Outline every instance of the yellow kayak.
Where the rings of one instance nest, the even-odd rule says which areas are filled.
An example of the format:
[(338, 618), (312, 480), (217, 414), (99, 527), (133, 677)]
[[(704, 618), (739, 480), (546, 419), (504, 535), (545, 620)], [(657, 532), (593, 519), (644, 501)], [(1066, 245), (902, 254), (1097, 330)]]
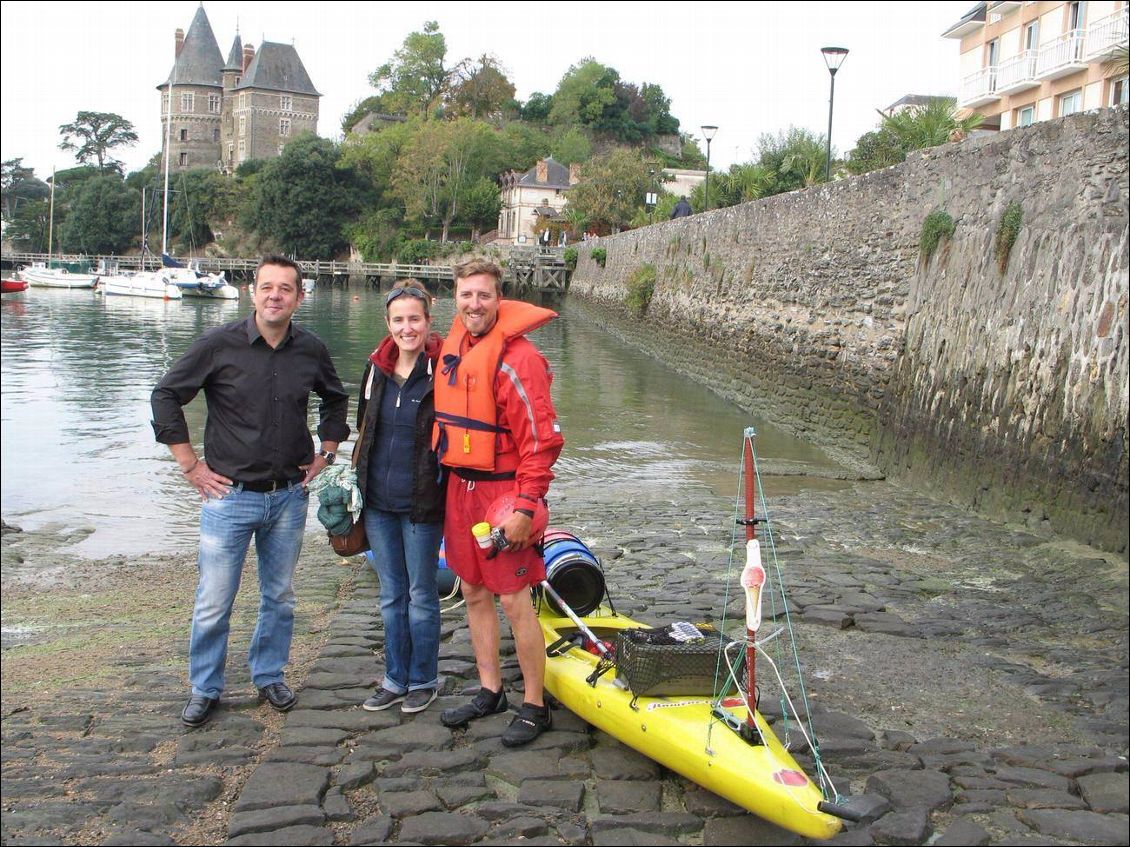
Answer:
[[(785, 749), (759, 713), (755, 716), (764, 744), (750, 744), (712, 715), (712, 698), (696, 696), (638, 697), (632, 709), (633, 693), (614, 683), (614, 672), (599, 677), (593, 687), (586, 680), (598, 663), (597, 656), (577, 646), (547, 657), (545, 688), (573, 713), (669, 769), (769, 821), (808, 838), (831, 839), (842, 827), (841, 820), (817, 809), (823, 798), (820, 790)], [(613, 640), (617, 630), (641, 627), (639, 623), (602, 607), (580, 619), (601, 639)], [(540, 603), (539, 618), (547, 647), (581, 631), (569, 617), (562, 617), (547, 603)], [(746, 719), (745, 705), (726, 706), (736, 723)]]

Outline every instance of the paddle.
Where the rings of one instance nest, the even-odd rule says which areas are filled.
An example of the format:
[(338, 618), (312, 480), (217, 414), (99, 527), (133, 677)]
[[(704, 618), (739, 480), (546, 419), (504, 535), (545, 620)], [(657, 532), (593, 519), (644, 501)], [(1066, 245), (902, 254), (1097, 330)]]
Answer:
[(595, 645), (603, 658), (611, 659), (610, 652), (601, 641), (551, 586), (548, 580), (543, 580), (540, 584), (543, 590), (553, 599), (556, 604), (574, 624), (576, 624), (586, 638)]

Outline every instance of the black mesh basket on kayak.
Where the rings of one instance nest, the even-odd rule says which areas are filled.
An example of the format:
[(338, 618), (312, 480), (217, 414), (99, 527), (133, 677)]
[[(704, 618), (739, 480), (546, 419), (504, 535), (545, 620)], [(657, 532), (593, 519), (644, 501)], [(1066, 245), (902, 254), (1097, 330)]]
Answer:
[[(725, 687), (725, 693), (732, 690), (725, 661), (720, 652), (720, 645), (730, 644), (732, 640), (708, 625), (695, 625), (698, 637), (690, 635), (686, 624), (674, 624), (664, 627), (621, 630), (617, 635), (615, 658), (617, 676), (624, 681), (633, 695), (632, 708), (637, 698), (679, 695), (714, 696), (716, 685)], [(740, 654), (735, 660), (745, 662)]]

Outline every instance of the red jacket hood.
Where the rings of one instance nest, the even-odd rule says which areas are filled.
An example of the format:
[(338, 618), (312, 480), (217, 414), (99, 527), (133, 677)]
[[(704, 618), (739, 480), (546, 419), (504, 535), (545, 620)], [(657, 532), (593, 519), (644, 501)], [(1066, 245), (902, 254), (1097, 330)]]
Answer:
[[(370, 356), (370, 361), (387, 376), (392, 376), (399, 354), (399, 350), (392, 336), (385, 337), (378, 347)], [(424, 353), (433, 363), (433, 368), (438, 363), (443, 339), (437, 332), (430, 332), (426, 338)]]

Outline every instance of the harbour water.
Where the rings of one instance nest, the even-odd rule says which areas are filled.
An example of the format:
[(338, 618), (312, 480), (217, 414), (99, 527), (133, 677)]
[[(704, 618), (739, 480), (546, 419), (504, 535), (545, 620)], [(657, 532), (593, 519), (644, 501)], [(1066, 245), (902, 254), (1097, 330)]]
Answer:
[[(192, 550), (197, 536), (198, 501), (178, 474), (166, 448), (154, 441), (150, 423), (149, 393), (170, 364), (205, 330), (248, 314), (252, 306), (245, 290), (239, 301), (155, 301), (136, 298), (101, 298), (84, 291), (34, 289), (4, 298), (0, 318), (0, 418), (2, 422), (0, 496), (4, 521), (30, 530), (52, 525), (85, 530), (71, 552), (90, 558)], [(555, 305), (563, 316), (532, 336), (555, 370), (554, 397), (568, 445), (556, 467), (558, 491), (645, 483), (668, 488), (675, 499), (681, 487), (704, 485), (722, 495), (735, 491), (742, 431), (752, 424), (758, 431), (760, 457), (768, 464), (787, 464), (794, 475), (775, 480), (779, 488), (838, 484), (829, 480), (841, 470), (818, 449), (752, 418), (699, 385), (617, 341), (571, 310), (567, 299)], [(347, 389), (355, 396), (364, 360), (385, 332), (382, 296), (367, 288), (323, 288), (306, 297), (296, 318), (326, 341)], [(201, 395), (185, 411), (199, 451), (203, 431), (204, 405)], [(435, 329), (446, 333), (454, 313), (452, 299), (441, 296), (435, 308)], [(322, 532), (312, 514), (307, 531)], [(311, 426), (316, 422), (316, 400), (311, 403)]]

